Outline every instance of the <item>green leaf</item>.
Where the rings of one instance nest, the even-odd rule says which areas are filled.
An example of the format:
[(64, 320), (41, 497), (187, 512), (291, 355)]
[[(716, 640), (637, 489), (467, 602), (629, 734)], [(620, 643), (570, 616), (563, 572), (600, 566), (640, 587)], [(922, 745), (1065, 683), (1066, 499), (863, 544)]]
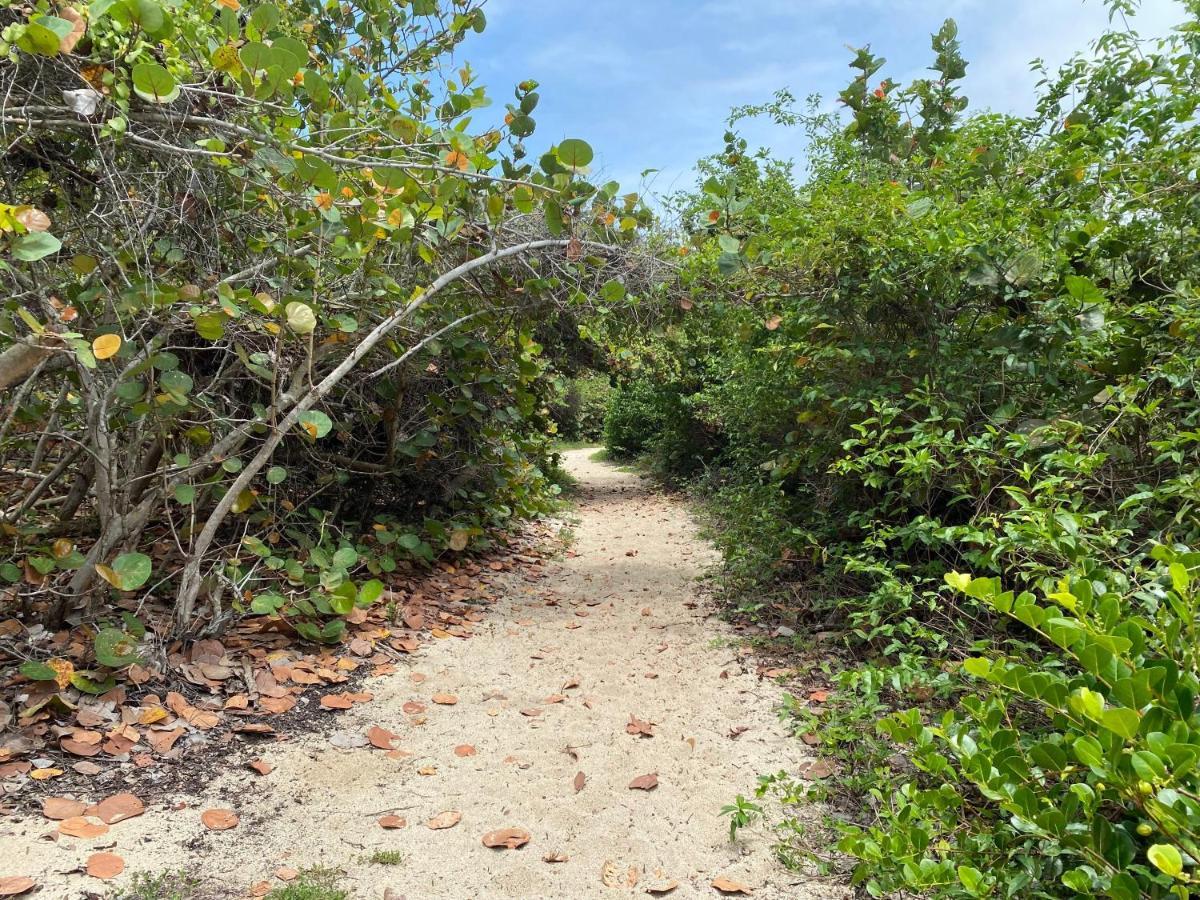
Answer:
[(385, 589), (384, 583), (377, 579), (371, 579), (362, 585), (358, 594), (358, 604), (365, 606), (372, 604), (381, 597)]
[(1175, 846), (1166, 844), (1155, 844), (1147, 849), (1147, 859), (1157, 868), (1170, 877), (1177, 878), (1183, 873), (1183, 863), (1181, 854)]
[(48, 232), (35, 232), (22, 235), (16, 238), (12, 246), (13, 256), (17, 259), (27, 262), (37, 261), (58, 251), (62, 245), (60, 240)]
[(354, 565), (358, 560), (358, 554), (353, 548), (347, 547), (342, 547), (335, 552), (333, 556), (333, 564), (338, 567), (344, 569), (348, 569)]
[(221, 339), (225, 332), (225, 316), (220, 313), (206, 313), (195, 317), (195, 328), (198, 334), (207, 340), (214, 341)]
[(34, 21), (25, 25), (23, 33), (17, 39), (16, 43), (18, 48), (28, 53), (41, 56), (52, 57), (59, 53), (60, 43), (60, 37), (52, 29), (41, 23)]
[(58, 674), (53, 668), (42, 662), (30, 660), (23, 663), (19, 668), (20, 673), (27, 678), (37, 681), (51, 681), (56, 680)]
[(1104, 711), (1099, 723), (1105, 728), (1117, 734), (1126, 739), (1131, 739), (1137, 735), (1140, 725), (1140, 718), (1135, 711), (1127, 708), (1112, 708)]
[(182, 505), (189, 505), (193, 503), (196, 495), (196, 488), (190, 484), (181, 484), (175, 486), (174, 493), (175, 500)]
[(133, 87), (138, 96), (149, 102), (160, 104), (170, 103), (179, 97), (180, 88), (172, 75), (162, 66), (156, 63), (141, 63), (134, 67), (132, 73)]
[(296, 301), (286, 304), (285, 313), (288, 326), (296, 333), (302, 335), (310, 334), (315, 330), (317, 323), (316, 316), (311, 307), (306, 304)]
[(298, 420), (303, 429), (314, 439), (318, 439), (327, 435), (332, 430), (332, 420), (322, 411), (311, 410), (302, 414)]
[(139, 552), (131, 552), (119, 556), (113, 561), (111, 569), (120, 581), (115, 586), (124, 591), (136, 590), (144, 585), (148, 580), (152, 571), (152, 563), (148, 556)]
[(277, 485), (286, 480), (288, 473), (286, 468), (278, 466), (273, 466), (267, 470), (266, 478), (269, 484)]
[(594, 156), (593, 151), (589, 144), (579, 139), (568, 139), (561, 142), (558, 147), (557, 156), (564, 166), (577, 170), (584, 168), (592, 161)]
[(98, 662), (103, 665), (110, 668), (123, 668), (129, 665), (139, 662), (140, 658), (136, 654), (136, 641), (122, 630), (110, 627), (101, 630), (96, 636), (94, 642), (95, 655)]
[(85, 693), (92, 695), (101, 695), (113, 689), (116, 685), (116, 680), (111, 676), (100, 681), (98, 673), (86, 672), (73, 672), (70, 677), (70, 681), (73, 687)]

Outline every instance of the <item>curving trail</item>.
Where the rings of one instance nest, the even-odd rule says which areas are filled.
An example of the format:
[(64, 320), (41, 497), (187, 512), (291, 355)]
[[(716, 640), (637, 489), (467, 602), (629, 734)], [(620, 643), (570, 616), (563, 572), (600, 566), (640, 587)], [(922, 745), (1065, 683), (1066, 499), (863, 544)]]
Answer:
[[(774, 715), (780, 689), (747, 671), (722, 622), (707, 616), (695, 580), (716, 553), (699, 538), (683, 502), (656, 493), (638, 476), (590, 459), (591, 449), (565, 454), (581, 488), (574, 542), (563, 559), (545, 566), (543, 578), (510, 576), (503, 594), (470, 640), (438, 640), (406, 660), (413, 669), (368, 683), (376, 699), (341, 714), (335, 727), (348, 735), (377, 725), (396, 733), (401, 755), (367, 748), (338, 749), (316, 734), (268, 750), (275, 771), (262, 779), (239, 767), (219, 774), (202, 797), (179, 797), (192, 810), (221, 805), (238, 809), (243, 823), (229, 832), (207, 832), (190, 816), (158, 808), (122, 824), (118, 849), (132, 871), (189, 868), (240, 898), (265, 881), (276, 887), (275, 869), (323, 864), (346, 870), (343, 886), (352, 897), (414, 900), (650, 896), (646, 889), (678, 881), (669, 898), (718, 897), (710, 882), (721, 875), (752, 888), (756, 898), (848, 898), (837, 884), (786, 871), (773, 858), (771, 832), (762, 825), (744, 829), (734, 844), (719, 809), (739, 793), (752, 797), (757, 774), (796, 768), (803, 758), (803, 744), (786, 736)], [(36, 841), (33, 827), (12, 846), (20, 868), (62, 872), (62, 850)], [(483, 833), (512, 825), (527, 830), (532, 838), (521, 850), (490, 850), (481, 844)], [(44, 889), (39, 896), (79, 897), (85, 878), (59, 875), (62, 893)], [(385, 848), (405, 854), (400, 866), (369, 864), (364, 857)], [(434, 831), (425, 822), (446, 809), (461, 812), (460, 823)], [(653, 737), (626, 733), (631, 714), (653, 725)], [(659, 783), (652, 791), (629, 790), (631, 780), (655, 772)], [(385, 831), (376, 822), (385, 813), (406, 819), (406, 826)], [(411, 700), (427, 707), (415, 718), (402, 709)], [(433, 703), (434, 694), (456, 694), (454, 706)], [(460, 745), (472, 745), (474, 755), (457, 755)], [(731, 739), (734, 725), (748, 729)]]

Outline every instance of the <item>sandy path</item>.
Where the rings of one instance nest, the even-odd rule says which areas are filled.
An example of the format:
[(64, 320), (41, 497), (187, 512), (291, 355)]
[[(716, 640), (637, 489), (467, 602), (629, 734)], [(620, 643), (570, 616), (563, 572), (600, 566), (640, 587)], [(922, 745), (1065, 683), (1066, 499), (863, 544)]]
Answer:
[[(187, 799), (184, 811), (152, 810), (94, 841), (38, 841), (47, 823), (31, 822), (4, 840), (4, 868), (41, 877), (43, 897), (77, 897), (100, 883), (64, 873), (98, 846), (114, 845), (132, 871), (188, 868), (241, 897), (281, 866), (329, 865), (346, 870), (345, 886), (354, 898), (455, 898), (579, 898), (643, 895), (658, 870), (679, 883), (671, 898), (719, 897), (709, 883), (720, 874), (752, 887), (756, 898), (848, 897), (844, 889), (783, 870), (771, 856), (771, 835), (762, 826), (746, 829), (732, 845), (720, 807), (739, 793), (752, 797), (757, 774), (796, 768), (804, 746), (785, 736), (774, 715), (779, 689), (744, 670), (721, 622), (708, 617), (696, 594), (695, 578), (714, 558), (679, 501), (653, 492), (639, 477), (589, 459), (592, 450), (568, 452), (568, 466), (582, 484), (575, 543), (564, 560), (549, 565), (541, 581), (515, 577), (472, 639), (437, 641), (405, 662), (427, 678), (416, 684), (407, 671), (368, 683), (375, 700), (340, 715), (336, 728), (354, 734), (376, 724), (399, 734), (397, 746), (413, 755), (396, 759), (371, 748), (340, 750), (318, 735), (263, 750), (276, 769), (263, 779), (238, 768), (217, 774), (208, 797)], [(481, 845), (483, 833), (509, 825), (527, 829), (533, 837), (523, 850), (490, 850)], [(198, 823), (198, 811), (210, 806), (233, 807), (243, 818), (238, 829), (208, 833)], [(369, 865), (363, 857), (382, 849), (399, 849), (406, 857), (400, 866)], [(460, 810), (463, 820), (451, 829), (432, 831), (424, 823), (443, 810)], [(637, 886), (606, 887), (601, 872), (609, 861), (625, 882), (634, 867)], [(655, 724), (653, 737), (634, 737), (625, 731), (631, 714)], [(657, 772), (659, 787), (649, 792), (628, 789), (632, 778)], [(407, 827), (385, 831), (376, 822), (386, 812), (406, 818)], [(419, 725), (401, 707), (411, 699), (428, 706)], [(437, 692), (458, 695), (453, 707), (431, 702)], [(475, 755), (456, 756), (456, 746), (473, 745)], [(567, 862), (543, 862), (551, 852), (567, 856)], [(728, 736), (732, 726), (749, 727), (736, 740)], [(587, 780), (577, 793), (577, 772)]]

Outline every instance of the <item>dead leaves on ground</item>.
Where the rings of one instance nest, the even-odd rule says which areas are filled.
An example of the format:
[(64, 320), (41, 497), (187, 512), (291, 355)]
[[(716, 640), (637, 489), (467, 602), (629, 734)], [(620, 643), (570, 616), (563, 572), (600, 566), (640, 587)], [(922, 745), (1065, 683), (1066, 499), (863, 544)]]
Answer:
[(747, 895), (752, 893), (752, 889), (740, 883), (725, 876), (718, 876), (711, 882), (711, 886), (722, 893), (729, 894), (743, 894)]
[(462, 818), (462, 813), (455, 810), (447, 810), (436, 815), (426, 823), (428, 828), (432, 830), (441, 830), (451, 828), (458, 824)]
[(483, 835), (482, 842), (485, 847), (500, 849), (518, 849), (530, 841), (531, 837), (529, 831), (516, 827), (509, 827), (490, 831)]
[(204, 811), (201, 816), (201, 821), (207, 829), (214, 831), (221, 831), (233, 829), (239, 824), (240, 820), (239, 816), (231, 810), (215, 808)]
[(378, 824), (385, 829), (397, 829), (405, 827), (407, 824), (406, 820), (402, 817), (394, 815), (386, 815), (378, 819)]
[(655, 723), (641, 720), (634, 715), (630, 713), (630, 720), (626, 727), (626, 732), (631, 735), (638, 736), (653, 737)]
[(31, 878), (24, 876), (10, 876), (8, 877), (0, 877), (0, 897), (8, 897), (21, 895), (35, 888), (37, 885)]
[(98, 852), (89, 856), (86, 862), (86, 872), (89, 876), (99, 879), (106, 880), (114, 878), (121, 874), (125, 867), (124, 859), (116, 854), (105, 852)]
[(658, 786), (658, 780), (657, 773), (649, 773), (635, 778), (628, 784), (628, 789), (635, 790), (651, 791)]

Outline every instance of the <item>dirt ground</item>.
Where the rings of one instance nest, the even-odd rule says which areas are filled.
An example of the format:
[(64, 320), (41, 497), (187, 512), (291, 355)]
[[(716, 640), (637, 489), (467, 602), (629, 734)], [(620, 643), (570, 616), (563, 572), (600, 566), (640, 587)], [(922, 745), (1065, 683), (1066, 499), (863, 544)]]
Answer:
[[(784, 870), (771, 855), (772, 835), (761, 824), (743, 830), (733, 844), (720, 808), (738, 794), (752, 796), (758, 774), (795, 769), (805, 759), (803, 743), (786, 736), (775, 715), (780, 688), (746, 670), (726, 627), (706, 612), (695, 579), (716, 556), (700, 538), (683, 502), (654, 491), (643, 479), (577, 449), (566, 458), (582, 490), (569, 551), (538, 580), (516, 576), (471, 640), (439, 640), (406, 660), (412, 669), (366, 683), (375, 699), (343, 712), (330, 712), (333, 732), (264, 746), (260, 756), (275, 768), (262, 777), (241, 766), (217, 769), (202, 796), (180, 793), (93, 840), (43, 837), (54, 825), (37, 817), (0, 825), (0, 875), (27, 873), (42, 885), (37, 898), (99, 896), (125, 883), (133, 871), (185, 870), (203, 876), (216, 896), (248, 897), (282, 885), (275, 870), (323, 865), (344, 870), (343, 887), (355, 898), (573, 898), (649, 896), (648, 889), (678, 882), (671, 898), (718, 897), (712, 881), (720, 875), (751, 888), (756, 898), (833, 898), (850, 896), (843, 886)], [(125, 873), (109, 883), (84, 876), (79, 867), (97, 849), (109, 849), (126, 860)], [(509, 826), (529, 832), (521, 849), (488, 849), (483, 834)], [(213, 832), (200, 823), (202, 811), (229, 808), (241, 818), (236, 828)], [(396, 734), (393, 751), (357, 745), (374, 725)], [(371, 864), (366, 858), (382, 849), (402, 852), (400, 865)], [(462, 814), (456, 825), (435, 831), (426, 823), (446, 810)], [(656, 774), (653, 790), (630, 789), (632, 780)], [(386, 830), (377, 820), (391, 814), (406, 823)], [(653, 734), (628, 733), (632, 715)]]

